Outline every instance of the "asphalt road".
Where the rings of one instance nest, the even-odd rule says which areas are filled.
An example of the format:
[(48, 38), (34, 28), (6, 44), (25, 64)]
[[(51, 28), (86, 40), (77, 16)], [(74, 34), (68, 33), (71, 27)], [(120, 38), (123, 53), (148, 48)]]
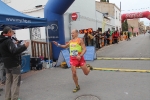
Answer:
[[(85, 76), (81, 70), (82, 69), (78, 69), (77, 73), (79, 78), (79, 82), (81, 89), (80, 91), (76, 93), (72, 93), (73, 88), (75, 87), (72, 79), (71, 70), (69, 69), (55, 68), (50, 69), (44, 70), (29, 76), (23, 79), (23, 83), (21, 86), (20, 92), (20, 96), (21, 100), (74, 100), (79, 96), (87, 94), (88, 95), (89, 94), (97, 96), (102, 100), (150, 100), (150, 73), (127, 72), (123, 72), (103, 71), (91, 71), (89, 75)], [(103, 48), (97, 52), (97, 55), (101, 57), (150, 57), (150, 41), (149, 34), (144, 35), (139, 35), (138, 37), (132, 38), (132, 40), (131, 41), (127, 41), (119, 42), (119, 44), (116, 44), (106, 47)], [(92, 62), (86, 62), (89, 63), (95, 67), (102, 68), (100, 67), (111, 68), (120, 68), (141, 69), (150, 70), (150, 61), (130, 60), (96, 60)], [(2, 96), (0, 96), (0, 100), (4, 100), (4, 92), (2, 92)], [(77, 100), (96, 100), (91, 98), (87, 99), (82, 98)]]
[(150, 59), (150, 36), (149, 36), (150, 34), (148, 33), (144, 35), (140, 35), (134, 38), (135, 37), (131, 38), (131, 41), (124, 41), (119, 42), (119, 44), (110, 45), (110, 46), (100, 49), (97, 53), (97, 56), (102, 57), (127, 57), (131, 58), (136, 57), (147, 57), (145, 58), (149, 57)]

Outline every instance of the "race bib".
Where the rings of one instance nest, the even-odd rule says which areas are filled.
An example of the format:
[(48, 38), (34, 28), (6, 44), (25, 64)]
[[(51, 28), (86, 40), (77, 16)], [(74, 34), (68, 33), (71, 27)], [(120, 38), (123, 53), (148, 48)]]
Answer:
[(78, 55), (78, 51), (76, 50), (72, 50), (71, 52), (71, 56), (77, 56)]

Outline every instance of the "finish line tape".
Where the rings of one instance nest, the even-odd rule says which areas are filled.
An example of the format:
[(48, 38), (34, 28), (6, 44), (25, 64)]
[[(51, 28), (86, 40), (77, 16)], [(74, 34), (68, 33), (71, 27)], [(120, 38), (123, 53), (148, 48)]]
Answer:
[(150, 58), (107, 58), (103, 57), (105, 58), (101, 57), (98, 57), (97, 60), (150, 60)]

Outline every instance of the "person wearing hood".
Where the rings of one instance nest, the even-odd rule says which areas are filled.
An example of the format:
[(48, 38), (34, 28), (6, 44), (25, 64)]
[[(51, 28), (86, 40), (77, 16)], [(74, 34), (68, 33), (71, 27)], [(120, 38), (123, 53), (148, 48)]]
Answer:
[(5, 94), (5, 100), (18, 100), (19, 94), (20, 83), (21, 77), (21, 63), (20, 54), (25, 51), (28, 47), (29, 46), (29, 42), (25, 42), (25, 44), (21, 46), (17, 47), (15, 45), (12, 41), (11, 36), (12, 38), (13, 33), (12, 29), (10, 27), (6, 26), (3, 30), (3, 32), (1, 36), (0, 37), (0, 53), (2, 57), (2, 60), (4, 64), (4, 66), (6, 70), (6, 77)]

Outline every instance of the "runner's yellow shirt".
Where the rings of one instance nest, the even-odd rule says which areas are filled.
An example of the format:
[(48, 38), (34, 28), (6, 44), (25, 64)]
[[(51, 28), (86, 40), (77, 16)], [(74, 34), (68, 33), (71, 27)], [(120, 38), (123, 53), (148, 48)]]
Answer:
[(70, 40), (69, 44), (70, 42), (70, 56), (76, 56), (82, 52), (81, 41), (81, 40), (82, 39), (78, 38), (74, 40)]

